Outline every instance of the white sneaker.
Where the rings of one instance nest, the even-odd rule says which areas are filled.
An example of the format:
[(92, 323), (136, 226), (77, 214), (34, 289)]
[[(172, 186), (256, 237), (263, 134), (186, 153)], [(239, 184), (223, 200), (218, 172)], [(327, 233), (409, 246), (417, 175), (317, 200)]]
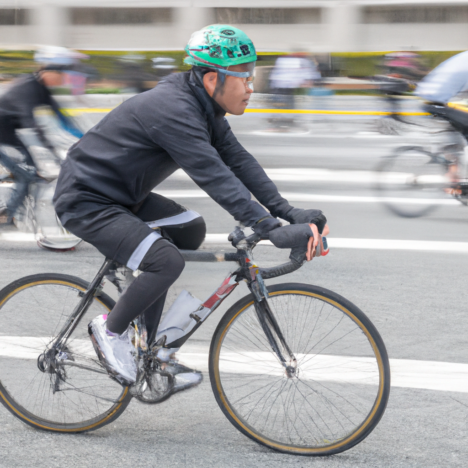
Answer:
[(168, 363), (165, 364), (163, 368), (165, 372), (171, 373), (174, 377), (174, 386), (172, 391), (173, 393), (181, 391), (198, 385), (203, 381), (203, 376), (201, 372), (190, 368), (181, 364), (175, 359), (170, 359)]
[(203, 378), (202, 374), (197, 372), (190, 373), (185, 373), (177, 374), (174, 379), (174, 383), (173, 392), (179, 392), (198, 385), (202, 382)]
[(106, 324), (107, 315), (100, 315), (91, 321), (88, 326), (88, 331), (90, 335), (93, 345), (100, 360), (112, 376), (124, 385), (131, 385), (136, 381), (137, 373), (137, 368), (134, 355), (134, 347), (130, 342), (127, 329), (122, 335), (112, 333), (107, 329)]

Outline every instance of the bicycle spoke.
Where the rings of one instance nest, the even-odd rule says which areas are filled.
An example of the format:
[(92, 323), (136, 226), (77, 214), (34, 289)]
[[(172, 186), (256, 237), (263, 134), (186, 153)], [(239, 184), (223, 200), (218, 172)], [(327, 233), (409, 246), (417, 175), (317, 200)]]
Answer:
[[(54, 355), (56, 370), (40, 370), (38, 363), (38, 358), (48, 352), (56, 334), (63, 326), (81, 298), (78, 294), (81, 289), (64, 284), (33, 282), (30, 287), (24, 288), (4, 302), (0, 310), (0, 362), (2, 371), (0, 379), (5, 390), (14, 400), (15, 404), (37, 417), (54, 424), (71, 425), (100, 418), (121, 400), (124, 390), (122, 386), (110, 378), (97, 358), (88, 334), (87, 325), (92, 318), (109, 310), (102, 303), (95, 300), (63, 348), (64, 356)], [(60, 359), (69, 360), (70, 366), (65, 361), (62, 365)]]
[(286, 293), (270, 296), (268, 303), (287, 344), (296, 358), (297, 363), (291, 361), (292, 370), (286, 370), (272, 349), (263, 329), (259, 324), (254, 306), (249, 306), (231, 322), (222, 342), (219, 357), (219, 376), (224, 393), (236, 416), (269, 440), (292, 447), (326, 447), (346, 438), (361, 426), (375, 405), (380, 386), (380, 370), (371, 344), (357, 322), (331, 303), (314, 296), (303, 294)]

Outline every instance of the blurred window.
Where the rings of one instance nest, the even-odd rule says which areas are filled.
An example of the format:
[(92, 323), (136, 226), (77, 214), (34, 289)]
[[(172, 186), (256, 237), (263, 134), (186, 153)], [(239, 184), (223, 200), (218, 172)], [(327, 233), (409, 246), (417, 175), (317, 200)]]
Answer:
[(447, 5), (446, 6), (369, 6), (364, 8), (364, 23), (461, 23), (468, 22), (468, 6)]
[(71, 8), (71, 23), (75, 25), (107, 25), (130, 24), (152, 24), (171, 23), (173, 18), (173, 12), (172, 8)]
[(321, 8), (215, 8), (216, 23), (239, 24), (316, 24), (321, 22)]
[(0, 25), (25, 25), (29, 24), (29, 20), (28, 15), (29, 10), (25, 9), (16, 9), (12, 8), (4, 9), (0, 8)]

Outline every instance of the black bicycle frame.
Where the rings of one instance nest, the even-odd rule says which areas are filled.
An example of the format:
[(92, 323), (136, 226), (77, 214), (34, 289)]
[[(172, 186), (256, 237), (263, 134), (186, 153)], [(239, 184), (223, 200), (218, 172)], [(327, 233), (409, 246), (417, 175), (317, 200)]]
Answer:
[[(198, 323), (188, 334), (171, 343), (167, 343), (165, 347), (174, 348), (181, 347), (206, 319), (230, 294), (242, 280), (245, 281), (254, 298), (254, 306), (258, 320), (273, 351), (288, 372), (292, 369), (283, 353), (281, 347), (287, 354), (291, 362), (296, 363), (296, 358), (287, 343), (276, 319), (268, 304), (268, 293), (262, 277), (270, 278), (286, 274), (299, 268), (303, 264), (295, 261), (267, 269), (260, 269), (252, 260), (252, 251), (260, 239), (255, 235), (242, 239), (237, 245), (237, 252), (225, 252), (189, 251), (180, 250), (186, 261), (209, 262), (231, 261), (239, 263), (239, 268), (226, 278), (221, 285), (200, 307), (208, 308), (211, 310), (201, 321), (194, 310), (192, 316)], [(104, 279), (111, 269), (115, 269), (119, 266), (116, 262), (107, 258), (86, 291), (80, 294), (82, 298), (54, 340), (52, 347), (57, 350), (64, 348), (66, 342), (77, 326), (91, 305), (93, 300), (102, 289)]]
[(102, 284), (105, 276), (114, 262), (114, 260), (106, 259), (104, 263), (91, 283), (86, 291), (82, 294), (82, 298), (71, 315), (69, 317), (54, 341), (53, 346), (54, 348), (59, 349), (64, 346), (69, 337), (78, 325), (84, 315), (91, 305), (94, 297), (98, 295), (98, 291), (102, 288)]

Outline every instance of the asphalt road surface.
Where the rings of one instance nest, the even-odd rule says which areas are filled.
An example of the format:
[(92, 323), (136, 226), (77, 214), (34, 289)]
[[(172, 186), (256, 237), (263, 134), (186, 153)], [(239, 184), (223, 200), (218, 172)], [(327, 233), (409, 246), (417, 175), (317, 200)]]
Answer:
[[(437, 196), (437, 209), (420, 219), (396, 218), (377, 200), (371, 173), (379, 158), (404, 141), (425, 141), (426, 137), (414, 134), (405, 138), (382, 136), (375, 131), (375, 122), (332, 119), (301, 122), (296, 132), (271, 132), (265, 116), (248, 115), (245, 120), (231, 118), (232, 126), (245, 146), (255, 155), (293, 205), (302, 208), (321, 208), (327, 216), (330, 227), (330, 254), (305, 265), (301, 270), (274, 282), (294, 281), (319, 285), (341, 294), (362, 309), (377, 327), (386, 344), (393, 368), (393, 385), (387, 410), (381, 422), (369, 437), (348, 452), (325, 458), (307, 458), (276, 453), (249, 440), (235, 429), (222, 414), (213, 397), (207, 373), (201, 387), (174, 396), (161, 405), (149, 406), (133, 401), (121, 418), (102, 429), (84, 435), (65, 435), (40, 432), (25, 425), (0, 407), (0, 467), (7, 467), (151, 467), (155, 466), (220, 467), (465, 467), (468, 459), (468, 331), (466, 273), (468, 254), (468, 208), (441, 194)], [(74, 252), (59, 254), (39, 250), (32, 241), (16, 236), (12, 229), (0, 233), (1, 260), (0, 287), (24, 275), (42, 272), (61, 272), (91, 279), (103, 258), (93, 247), (82, 243)], [(204, 215), (209, 235), (204, 248), (230, 248), (223, 240), (234, 226), (233, 219), (181, 174), (177, 174), (160, 186), (157, 191)], [(209, 295), (233, 266), (228, 264), (189, 264), (169, 295), (171, 300), (184, 288), (201, 299)], [(191, 350), (207, 353), (212, 333), (227, 307), (247, 292), (242, 285), (233, 294), (193, 336), (183, 350), (189, 363)], [(257, 264), (271, 266), (287, 259), (288, 253), (269, 246), (258, 246), (256, 253)]]

